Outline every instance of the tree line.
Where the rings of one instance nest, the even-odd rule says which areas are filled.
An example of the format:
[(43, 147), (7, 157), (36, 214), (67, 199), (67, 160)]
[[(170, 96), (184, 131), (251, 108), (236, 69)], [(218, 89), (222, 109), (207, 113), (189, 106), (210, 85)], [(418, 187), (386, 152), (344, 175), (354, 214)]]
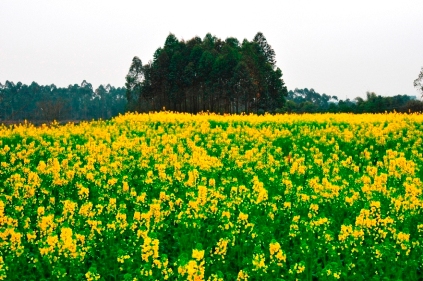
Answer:
[(327, 112), (334, 113), (380, 113), (397, 111), (395, 112), (423, 112), (423, 102), (417, 100), (413, 97), (406, 95), (398, 95), (390, 97), (384, 97), (372, 92), (367, 92), (365, 98), (357, 97), (353, 100), (348, 99), (344, 100), (339, 100), (337, 96), (332, 96), (317, 93), (314, 89), (300, 89), (296, 88), (295, 90), (290, 90), (287, 96), (287, 100), (284, 106), (279, 112), (282, 113), (323, 113)]
[(153, 60), (143, 65), (141, 60), (137, 57), (133, 58), (126, 80), (128, 110), (142, 112), (155, 111), (165, 109), (175, 111), (194, 113), (205, 111), (220, 113), (276, 112), (284, 106), (287, 89), (282, 78), (282, 71), (276, 67), (275, 53), (262, 33), (258, 32), (250, 42), (246, 38), (241, 42), (232, 37), (222, 40), (208, 33), (203, 39), (195, 37), (187, 41), (177, 39), (174, 34), (169, 34), (165, 41), (164, 46), (159, 48), (155, 51)]
[(58, 87), (53, 84), (42, 86), (33, 81), (29, 86), (20, 82), (16, 83), (7, 80), (4, 85), (0, 83), (0, 121), (15, 121), (32, 120), (30, 121), (76, 120), (107, 119), (125, 112), (127, 102), (126, 97), (126, 89), (122, 87), (116, 88), (110, 85), (100, 85), (97, 89), (93, 89), (92, 85), (84, 80), (81, 85), (75, 84), (64, 88)]
[[(128, 90), (124, 87), (117, 87), (100, 85), (97, 89), (93, 89), (92, 85), (84, 80), (80, 85), (70, 85), (66, 88), (58, 88), (54, 84), (43, 86), (34, 82), (29, 85), (7, 81), (4, 85), (0, 83), (0, 123), (6, 121), (20, 121), (27, 120), (32, 122), (74, 120), (108, 119), (128, 110), (127, 96)], [(274, 113), (323, 113), (327, 112), (334, 113), (379, 113), (396, 111), (401, 112), (423, 112), (423, 102), (406, 95), (398, 95), (391, 97), (384, 97), (368, 91), (365, 98), (358, 97), (353, 100), (339, 100), (337, 96), (331, 96), (324, 94), (320, 94), (311, 88), (297, 89), (288, 91), (284, 104), (279, 108), (275, 109)], [(237, 109), (245, 109), (244, 105)]]
[[(332, 96), (317, 93), (314, 89), (296, 89), (288, 91), (282, 78), (282, 72), (276, 65), (275, 53), (263, 34), (259, 31), (250, 42), (246, 38), (242, 42), (232, 37), (222, 40), (208, 33), (203, 39), (195, 37), (187, 41), (178, 39), (172, 34), (168, 35), (163, 46), (156, 50), (152, 60), (145, 64), (137, 57), (133, 58), (126, 80), (125, 87), (114, 87), (110, 85), (101, 85), (95, 89), (85, 79), (80, 85), (76, 84), (61, 88), (54, 85), (40, 85), (35, 82), (28, 85), (6, 81), (4, 85), (0, 82), (0, 123), (6, 121), (49, 121), (107, 119), (127, 111), (147, 112), (165, 110), (194, 113), (202, 112), (231, 113), (308, 113), (341, 112), (360, 113), (407, 112), (423, 112), (423, 103), (409, 96), (401, 95), (390, 97), (383, 97), (367, 91), (365, 99), (358, 97), (353, 100), (339, 100), (337, 96)], [(414, 83), (415, 88), (423, 95), (423, 67)]]

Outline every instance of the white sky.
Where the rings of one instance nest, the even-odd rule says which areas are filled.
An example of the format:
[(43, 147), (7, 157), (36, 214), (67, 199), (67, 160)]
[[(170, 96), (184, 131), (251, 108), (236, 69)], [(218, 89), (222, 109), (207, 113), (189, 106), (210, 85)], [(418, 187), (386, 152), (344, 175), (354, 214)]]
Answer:
[(288, 89), (301, 88), (314, 88), (317, 92), (337, 96), (341, 99), (365, 96), (366, 91), (373, 91), (380, 95), (389, 96), (400, 94), (419, 95), (412, 85), (423, 65), (423, 0), (385, 1), (329, 1), (325, 0), (313, 1), (292, 0), (288, 1), (229, 1), (123, 1), (40, 0), (36, 1), (0, 0), (0, 83), (9, 80), (15, 82), (49, 84), (65, 87), (71, 84), (79, 84), (85, 79), (96, 87), (100, 84), (109, 84), (122, 87), (133, 56), (139, 56), (144, 64), (152, 59), (154, 51), (163, 44), (170, 31), (178, 38), (189, 39), (197, 35), (202, 38), (209, 32), (219, 38), (236, 37), (241, 41), (245, 38), (251, 40), (258, 31), (262, 32), (276, 52), (277, 66), (283, 71), (283, 78)]

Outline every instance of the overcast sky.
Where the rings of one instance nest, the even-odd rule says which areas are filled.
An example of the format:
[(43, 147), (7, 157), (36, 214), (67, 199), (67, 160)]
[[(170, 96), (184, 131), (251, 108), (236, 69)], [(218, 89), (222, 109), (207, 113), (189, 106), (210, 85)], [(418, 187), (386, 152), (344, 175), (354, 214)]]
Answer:
[(139, 56), (144, 64), (152, 59), (154, 51), (163, 45), (168, 34), (173, 33), (177, 38), (188, 40), (196, 35), (202, 38), (209, 32), (219, 38), (236, 37), (241, 41), (245, 38), (251, 40), (258, 31), (263, 32), (276, 54), (277, 66), (283, 71), (283, 79), (288, 89), (303, 88), (314, 88), (317, 92), (337, 96), (341, 99), (365, 96), (366, 91), (373, 91), (380, 95), (389, 96), (400, 94), (419, 95), (412, 85), (423, 65), (423, 0), (383, 1), (303, 1), (299, 0), (285, 1), (230, 1), (173, 1), (88, 1), (0, 0), (0, 82), (10, 81), (26, 83), (53, 84), (63, 87), (73, 84), (79, 84), (85, 79), (96, 87), (100, 84), (110, 84), (114, 86), (123, 86), (133, 56)]

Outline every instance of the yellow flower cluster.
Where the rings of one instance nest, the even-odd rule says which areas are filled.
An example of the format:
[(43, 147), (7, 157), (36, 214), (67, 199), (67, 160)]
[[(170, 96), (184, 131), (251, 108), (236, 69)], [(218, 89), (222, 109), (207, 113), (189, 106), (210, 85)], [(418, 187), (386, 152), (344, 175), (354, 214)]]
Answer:
[(0, 124), (0, 280), (20, 275), (23, 280), (61, 278), (95, 280), (107, 279), (122, 280), (297, 280), (375, 279), (422, 280), (423, 231), (423, 115), (381, 114), (228, 115), (202, 114), (195, 115), (161, 112), (146, 114), (127, 113), (108, 121), (82, 122), (78, 124), (32, 126), (28, 123), (8, 127)]

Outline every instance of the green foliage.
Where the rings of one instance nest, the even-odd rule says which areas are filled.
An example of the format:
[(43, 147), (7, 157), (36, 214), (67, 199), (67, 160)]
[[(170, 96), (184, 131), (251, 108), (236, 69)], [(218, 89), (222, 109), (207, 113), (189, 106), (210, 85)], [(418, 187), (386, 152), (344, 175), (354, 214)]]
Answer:
[(391, 97), (383, 97), (372, 92), (366, 92), (366, 99), (359, 97), (355, 98), (353, 101), (349, 99), (339, 101), (337, 96), (332, 96), (317, 93), (314, 89), (300, 89), (296, 88), (294, 91), (290, 90), (287, 97), (287, 101), (284, 105), (278, 112), (295, 113), (323, 113), (327, 112), (334, 113), (380, 113), (397, 111), (396, 112), (423, 112), (423, 102), (416, 100), (412, 100), (412, 97), (405, 95), (398, 95)]
[(125, 85), (126, 89), (126, 97), (128, 102), (127, 106), (128, 110), (135, 110), (138, 102), (138, 98), (140, 94), (141, 89), (140, 86), (141, 81), (142, 83), (143, 75), (142, 62), (138, 57), (134, 57), (128, 73), (125, 79), (126, 81)]
[(57, 120), (88, 120), (101, 118), (106, 119), (110, 118), (124, 112), (126, 105), (125, 88), (116, 88), (110, 85), (100, 85), (97, 89), (93, 89), (92, 85), (84, 80), (80, 85), (76, 84), (70, 85), (66, 88), (59, 88), (54, 85), (40, 85), (33, 81), (30, 85), (26, 85), (19, 82), (16, 84), (10, 81), (6, 81), (4, 85), (0, 84), (0, 123), (6, 121), (21, 121), (28, 120), (36, 123)]
[[(164, 46), (156, 50), (153, 61), (136, 69), (143, 69), (144, 80), (131, 79), (130, 82), (135, 84), (127, 84), (128, 89), (132, 86), (136, 91), (128, 90), (132, 94), (138, 94), (138, 100), (132, 95), (128, 95), (128, 104), (132, 104), (136, 99), (139, 103), (134, 107), (141, 111), (155, 111), (164, 109), (194, 113), (205, 111), (221, 113), (262, 112), (275, 112), (284, 105), (287, 90), (282, 79), (282, 73), (280, 69), (275, 67), (275, 53), (262, 33), (258, 32), (251, 42), (244, 40), (241, 45), (237, 38), (230, 37), (224, 41), (210, 34), (206, 35), (203, 40), (199, 37), (195, 37), (187, 41), (179, 41), (172, 33), (166, 38)], [(135, 75), (128, 74), (127, 80)], [(129, 72), (132, 73), (133, 66), (134, 61)]]

